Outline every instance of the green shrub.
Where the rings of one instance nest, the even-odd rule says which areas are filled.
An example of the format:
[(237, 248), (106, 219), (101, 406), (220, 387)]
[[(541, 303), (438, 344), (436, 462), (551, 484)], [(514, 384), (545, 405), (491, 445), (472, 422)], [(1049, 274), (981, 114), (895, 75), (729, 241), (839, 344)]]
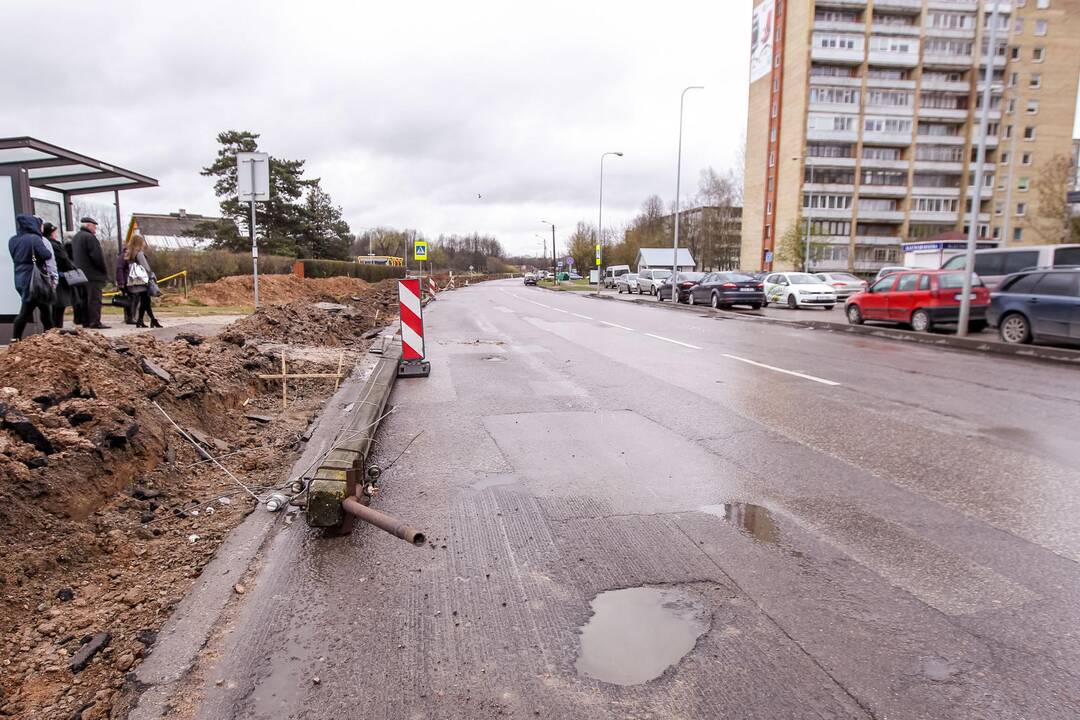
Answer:
[(375, 282), (389, 278), (400, 278), (405, 277), (405, 268), (400, 266), (387, 266), (365, 265), (353, 262), (343, 261), (312, 259), (305, 259), (301, 261), (304, 267), (304, 276), (310, 278), (321, 278), (345, 276), (363, 279), (370, 282)]
[[(219, 250), (196, 251), (188, 249), (151, 249), (148, 253), (148, 259), (155, 274), (160, 278), (164, 278), (182, 270), (188, 270), (188, 285), (215, 281), (223, 277), (252, 274), (252, 259), (250, 253), (239, 253)], [(259, 255), (259, 274), (288, 274), (292, 272), (293, 258), (273, 255)]]

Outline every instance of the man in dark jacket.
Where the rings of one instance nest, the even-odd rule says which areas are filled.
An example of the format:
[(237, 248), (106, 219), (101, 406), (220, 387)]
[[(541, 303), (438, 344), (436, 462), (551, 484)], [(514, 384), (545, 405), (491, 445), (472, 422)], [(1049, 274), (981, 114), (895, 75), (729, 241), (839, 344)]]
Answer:
[(34, 310), (38, 310), (42, 326), (46, 330), (52, 329), (53, 325), (50, 305), (31, 300), (29, 290), (32, 274), (35, 268), (45, 270), (47, 261), (52, 257), (51, 249), (46, 243), (42, 235), (42, 227), (38, 218), (28, 214), (18, 214), (16, 218), (17, 234), (9, 239), (9, 248), (14, 268), (14, 284), (22, 300), (20, 310), (13, 324), (13, 337), (16, 341), (21, 339), (26, 324), (33, 319)]
[(85, 327), (101, 329), (108, 328), (101, 321), (102, 290), (108, 279), (106, 264), (100, 243), (96, 236), (97, 222), (93, 217), (83, 217), (80, 221), (83, 227), (72, 239), (73, 263), (86, 274), (88, 281), (85, 286), (86, 296), (86, 306), (82, 317)]

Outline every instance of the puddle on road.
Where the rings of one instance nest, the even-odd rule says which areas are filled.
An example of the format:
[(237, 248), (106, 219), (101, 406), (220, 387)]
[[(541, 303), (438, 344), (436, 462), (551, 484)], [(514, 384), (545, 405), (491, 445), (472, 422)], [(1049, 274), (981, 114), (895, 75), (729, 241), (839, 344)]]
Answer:
[(775, 544), (779, 538), (779, 530), (770, 511), (762, 506), (745, 503), (726, 503), (701, 507), (702, 512), (718, 517), (737, 526), (740, 530), (750, 535), (755, 539), (764, 543)]
[(581, 630), (581, 647), (575, 666), (579, 674), (617, 685), (637, 685), (658, 677), (669, 667), (679, 662), (694, 646), (698, 638), (709, 629), (710, 619), (703, 603), (684, 591), (672, 588), (639, 587), (603, 592), (596, 596), (591, 603), (593, 615)]

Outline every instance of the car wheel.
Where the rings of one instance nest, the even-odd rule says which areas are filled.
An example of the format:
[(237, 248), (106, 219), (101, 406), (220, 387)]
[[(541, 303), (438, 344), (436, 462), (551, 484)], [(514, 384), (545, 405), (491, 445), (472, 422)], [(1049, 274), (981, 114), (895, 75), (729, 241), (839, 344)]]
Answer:
[(695, 297), (693, 292), (689, 292), (691, 293), (688, 293), (688, 297), (687, 304), (692, 306), (696, 304), (696, 302)]
[(932, 327), (932, 321), (929, 314), (926, 310), (920, 309), (912, 313), (911, 322), (911, 328), (917, 332), (929, 332)]
[(717, 310), (720, 306), (718, 294), (714, 292), (711, 296), (711, 307)]
[(752, 310), (758, 310), (762, 308), (763, 304), (761, 303), (751, 303), (750, 306)]
[(655, 292), (654, 294), (658, 302), (662, 302), (663, 300), (662, 296), (659, 292)]
[(1002, 341), (1008, 344), (1025, 344), (1031, 341), (1031, 334), (1030, 325), (1026, 317), (1019, 313), (1010, 313), (1001, 320), (999, 328), (999, 333)]
[(864, 321), (861, 310), (857, 304), (848, 305), (846, 313), (849, 323), (853, 325), (862, 325)]
[(789, 294), (787, 298), (787, 304), (788, 308), (794, 310), (798, 308), (798, 304), (794, 294)]

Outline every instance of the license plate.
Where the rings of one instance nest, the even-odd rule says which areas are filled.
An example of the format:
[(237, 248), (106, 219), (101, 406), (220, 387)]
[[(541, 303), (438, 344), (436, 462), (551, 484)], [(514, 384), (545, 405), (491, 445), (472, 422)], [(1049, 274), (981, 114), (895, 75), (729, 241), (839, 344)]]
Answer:
[(753, 288), (740, 288), (738, 289), (742, 292), (749, 292), (753, 291)]
[[(963, 294), (958, 294), (953, 298), (957, 301), (961, 301), (963, 298)], [(969, 295), (969, 299), (974, 300), (978, 297), (976, 293), (972, 293)]]

